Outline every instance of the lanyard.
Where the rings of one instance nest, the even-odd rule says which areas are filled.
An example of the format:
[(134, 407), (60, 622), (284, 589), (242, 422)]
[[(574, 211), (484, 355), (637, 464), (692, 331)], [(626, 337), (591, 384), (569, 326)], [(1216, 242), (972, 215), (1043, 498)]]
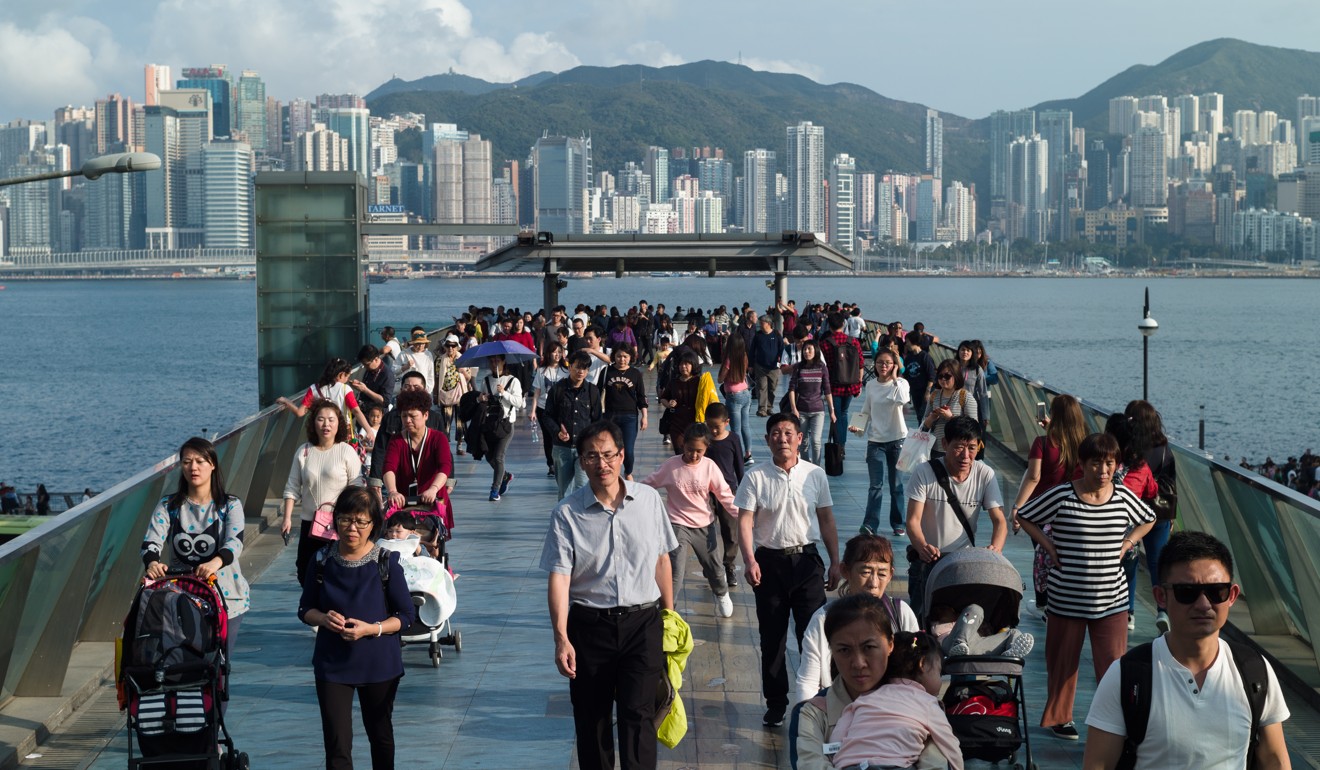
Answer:
[(408, 446), (409, 450), (409, 457), (414, 473), (413, 486), (420, 486), (420, 479), (419, 468), (420, 460), (424, 452), (427, 439), (429, 438), (430, 429), (426, 428), (421, 443), (415, 456), (409, 442)]

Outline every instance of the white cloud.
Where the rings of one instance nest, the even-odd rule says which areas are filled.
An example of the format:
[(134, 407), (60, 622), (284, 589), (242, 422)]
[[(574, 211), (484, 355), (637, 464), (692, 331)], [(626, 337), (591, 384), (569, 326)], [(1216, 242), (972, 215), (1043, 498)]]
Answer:
[(766, 59), (755, 57), (742, 57), (741, 63), (754, 70), (788, 74), (795, 74), (803, 76), (821, 83), (824, 76), (824, 69), (818, 65), (798, 60)]
[(626, 48), (626, 58), (617, 60), (615, 64), (639, 64), (657, 67), (673, 66), (686, 63), (685, 59), (680, 55), (671, 51), (662, 43), (652, 40), (635, 42)]
[(5, 77), (3, 101), (14, 112), (0, 115), (0, 122), (18, 118), (48, 118), (54, 108), (69, 103), (84, 101), (97, 92), (97, 85), (92, 75), (95, 58), (92, 50), (69, 31), (44, 22), (33, 28), (25, 29), (4, 21), (0, 26), (0, 73), (11, 73)]

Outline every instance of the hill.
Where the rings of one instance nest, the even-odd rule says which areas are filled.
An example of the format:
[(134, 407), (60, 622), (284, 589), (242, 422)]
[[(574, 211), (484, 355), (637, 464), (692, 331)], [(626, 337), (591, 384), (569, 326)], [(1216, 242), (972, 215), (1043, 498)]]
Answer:
[(435, 92), (454, 92), (472, 95), (477, 95), (501, 89), (534, 86), (548, 79), (555, 77), (555, 73), (543, 72), (528, 76), (513, 83), (493, 83), (477, 78), (456, 73), (452, 71), (445, 73), (423, 77), (412, 81), (406, 81), (396, 77), (379, 86), (365, 97), (369, 102), (387, 94), (412, 91)]
[(1107, 131), (1108, 100), (1115, 97), (1163, 94), (1171, 99), (1176, 95), (1216, 92), (1224, 95), (1225, 123), (1230, 122), (1231, 113), (1238, 109), (1273, 110), (1282, 118), (1296, 120), (1296, 96), (1320, 90), (1320, 53), (1266, 46), (1225, 38), (1200, 43), (1176, 53), (1157, 65), (1135, 65), (1109, 79), (1077, 98), (1042, 103), (1034, 109), (1072, 109), (1075, 123), (1093, 131)]
[[(808, 120), (825, 127), (827, 162), (835, 153), (846, 152), (856, 158), (859, 171), (919, 170), (923, 163), (923, 105), (889, 99), (860, 86), (846, 83), (823, 85), (797, 75), (761, 72), (733, 63), (706, 61), (661, 68), (630, 65), (611, 67), (577, 67), (525, 87), (492, 89), (477, 94), (450, 90), (374, 92), (367, 100), (373, 113), (417, 112), (436, 122), (455, 123), (492, 141), (493, 157), (522, 159), (542, 131), (568, 135), (592, 135), (594, 168), (615, 171), (628, 160), (641, 161), (649, 144), (670, 147), (712, 146), (725, 148), (725, 158), (738, 159), (743, 151), (761, 147), (784, 153), (786, 125)], [(945, 177), (979, 182), (988, 173), (984, 142), (967, 119), (945, 114)]]

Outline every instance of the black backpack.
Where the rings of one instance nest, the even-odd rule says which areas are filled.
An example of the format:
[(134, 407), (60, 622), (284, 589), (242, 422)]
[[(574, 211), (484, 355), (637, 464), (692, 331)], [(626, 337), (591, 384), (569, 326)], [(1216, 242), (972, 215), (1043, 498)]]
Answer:
[(829, 362), (829, 373), (831, 386), (852, 386), (860, 383), (862, 370), (860, 351), (851, 339), (842, 344), (834, 345), (835, 354)]
[[(1139, 746), (1146, 736), (1151, 706), (1151, 691), (1153, 675), (1152, 643), (1145, 643), (1130, 650), (1120, 660), (1120, 694), (1126, 732), (1123, 750), (1115, 770), (1132, 770), (1135, 766)], [(1249, 646), (1225, 640), (1232, 652), (1234, 663), (1241, 677), (1251, 712), (1251, 726), (1246, 765), (1247, 770), (1252, 770), (1256, 765), (1255, 751), (1259, 741), (1260, 721), (1268, 691), (1268, 675), (1265, 661), (1259, 652)]]
[(512, 424), (506, 417), (503, 404), (498, 399), (491, 388), (489, 378), (486, 383), (489, 398), (485, 405), (481, 418), (481, 433), (498, 441), (510, 435), (512, 431)]

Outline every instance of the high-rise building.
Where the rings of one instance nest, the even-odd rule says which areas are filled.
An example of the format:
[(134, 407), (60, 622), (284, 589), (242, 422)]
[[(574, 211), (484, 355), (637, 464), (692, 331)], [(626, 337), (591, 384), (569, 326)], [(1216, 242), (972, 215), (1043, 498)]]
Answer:
[(214, 122), (209, 92), (205, 89), (176, 89), (158, 92), (159, 105), (174, 110), (177, 120), (180, 163), (177, 168), (181, 170), (183, 202), (182, 219), (176, 219), (170, 237), (175, 245), (169, 248), (189, 248), (201, 245), (204, 233), (205, 203), (203, 149), (214, 137), (212, 132)]
[(895, 212), (899, 210), (895, 203), (894, 193), (895, 191), (893, 175), (889, 174), (880, 174), (876, 189), (876, 237), (880, 240), (891, 239), (900, 240), (895, 237), (893, 225)]
[(775, 216), (776, 192), (775, 188), (776, 166), (776, 152), (764, 149), (757, 149), (744, 152), (743, 178), (744, 182), (744, 202), (741, 207), (743, 231), (749, 233), (763, 233), (772, 232), (781, 226)]
[(213, 107), (212, 118), (213, 125), (212, 134), (216, 137), (228, 137), (234, 126), (234, 112), (232, 98), (233, 84), (226, 65), (212, 65), (208, 67), (183, 68), (183, 77), (176, 82), (176, 89), (205, 89), (210, 93)]
[(140, 174), (145, 192), (144, 207), (145, 247), (155, 249), (171, 249), (177, 247), (175, 231), (182, 226), (185, 216), (185, 198), (184, 161), (179, 139), (178, 113), (172, 108), (158, 104), (145, 108), (145, 130), (144, 145), (147, 151), (159, 156), (161, 160), (160, 168)]
[(846, 153), (835, 155), (831, 162), (829, 186), (831, 215), (830, 219), (829, 242), (842, 253), (853, 254), (857, 227), (856, 222), (855, 178), (856, 170), (856, 161)]
[(1168, 159), (1165, 147), (1167, 136), (1161, 128), (1148, 126), (1137, 130), (1132, 137), (1131, 150), (1131, 206), (1136, 207), (1158, 207), (1165, 206), (1167, 201), (1167, 167)]
[[(8, 253), (15, 256), (24, 255), (49, 254), (56, 249), (56, 226), (60, 203), (61, 190), (57, 179), (53, 181), (14, 185), (8, 188), (9, 206)], [(42, 146), (9, 158), (5, 162), (4, 177), (29, 176), (59, 171), (55, 154)]]
[(1050, 153), (1047, 141), (1038, 134), (1030, 137), (1019, 137), (1010, 144), (1008, 186), (1006, 203), (1007, 237), (1010, 241), (1025, 238), (1038, 243), (1044, 241), (1048, 232), (1050, 209), (1048, 202), (1049, 175), (1048, 168)]
[(936, 231), (942, 211), (941, 195), (942, 191), (940, 181), (931, 174), (923, 174), (917, 186), (916, 201), (916, 233), (915, 240), (922, 242), (936, 241)]
[(589, 223), (586, 218), (586, 198), (591, 188), (592, 168), (591, 137), (582, 136), (577, 138), (544, 135), (534, 144), (536, 230), (562, 234), (586, 232)]
[(1087, 193), (1085, 199), (1085, 210), (1098, 210), (1108, 205), (1113, 199), (1111, 183), (1111, 166), (1110, 155), (1103, 140), (1096, 139), (1091, 141), (1085, 156), (1087, 171)]
[(1256, 113), (1251, 110), (1235, 110), (1232, 116), (1232, 129), (1233, 137), (1239, 144), (1246, 145), (1257, 144), (1259, 140), (1257, 134), (1258, 119)]
[(133, 133), (133, 104), (131, 100), (116, 93), (96, 101), (95, 106), (96, 138), (96, 151), (98, 155), (109, 152), (108, 148), (112, 146), (132, 147), (142, 144)]
[(644, 161), (644, 171), (651, 177), (652, 202), (659, 203), (667, 202), (670, 197), (670, 150), (660, 147), (652, 146), (648, 148), (646, 157)]
[(943, 133), (943, 121), (937, 110), (927, 109), (924, 122), (925, 158), (925, 172), (930, 174), (936, 179), (942, 179), (944, 142)]
[(1137, 97), (1127, 96), (1122, 96), (1109, 99), (1108, 122), (1108, 133), (1126, 136), (1131, 134), (1134, 129), (1134, 117), (1139, 108), (1139, 103)]
[(969, 241), (975, 237), (976, 215), (976, 201), (972, 189), (954, 180), (947, 189), (945, 195), (945, 221), (953, 236), (953, 240), (958, 242)]
[(991, 167), (990, 188), (992, 208), (1006, 198), (1008, 171), (1008, 146), (1016, 137), (1028, 137), (1036, 134), (1036, 116), (1034, 110), (1024, 109), (1015, 111), (997, 111), (991, 114), (991, 136), (990, 159)]
[(653, 202), (653, 181), (651, 175), (634, 161), (626, 161), (624, 168), (620, 170), (616, 183), (619, 191), (626, 195), (636, 196), (645, 200)]
[(710, 190), (703, 190), (694, 202), (695, 214), (695, 233), (723, 233), (725, 217), (723, 210), (723, 197)]
[(68, 146), (70, 151), (70, 168), (80, 168), (84, 162), (96, 155), (95, 110), (84, 107), (75, 108), (68, 106), (55, 110), (54, 133), (54, 143)]
[(1174, 97), (1174, 108), (1180, 114), (1181, 133), (1195, 133), (1201, 131), (1201, 110), (1199, 97), (1192, 94), (1187, 94)]
[(291, 161), (291, 170), (300, 171), (341, 171), (348, 170), (348, 142), (321, 123), (313, 123), (309, 130), (297, 135), (293, 144), (293, 155)]
[[(288, 106), (287, 127), (287, 136), (290, 141), (295, 140), (299, 135), (312, 130), (313, 123), (317, 123), (314, 106), (306, 100), (298, 98), (291, 101)], [(422, 154), (425, 155), (425, 147)]]
[(237, 85), (236, 111), (235, 126), (255, 153), (267, 153), (267, 134), (266, 123), (267, 119), (265, 83), (257, 72), (250, 70), (243, 70)]
[(254, 168), (252, 147), (244, 142), (220, 139), (207, 143), (203, 150), (204, 184), (204, 243), (207, 248), (252, 248), (252, 177)]
[(159, 104), (158, 95), (160, 91), (172, 89), (171, 69), (169, 65), (153, 64), (147, 64), (144, 68), (144, 88), (145, 92), (144, 105), (150, 106)]
[(1223, 95), (1215, 92), (1199, 95), (1199, 104), (1201, 112), (1201, 130), (1210, 132), (1215, 138), (1224, 133), (1224, 118)]
[(335, 132), (348, 143), (348, 169), (368, 176), (372, 173), (371, 162), (371, 147), (370, 112), (364, 107), (318, 107), (317, 112), (319, 121), (325, 124), (328, 129)]
[(875, 233), (876, 191), (876, 176), (874, 172), (857, 172), (854, 177), (854, 189), (856, 228), (860, 232)]
[(46, 122), (22, 119), (13, 121), (0, 127), (0, 168), (8, 168), (19, 164), (21, 158), (24, 165), (39, 162), (28, 157), (29, 153), (40, 149), (49, 144)]
[(1046, 142), (1049, 151), (1048, 162), (1048, 198), (1051, 211), (1051, 229), (1052, 237), (1058, 237), (1058, 230), (1067, 214), (1064, 178), (1068, 155), (1074, 151), (1072, 144), (1073, 136), (1072, 112), (1068, 110), (1043, 110), (1037, 114), (1037, 124), (1040, 135)]
[(824, 144), (824, 127), (815, 125), (809, 121), (787, 127), (787, 151), (786, 156), (787, 188), (787, 228), (824, 235), (826, 231), (825, 192), (824, 186), (826, 171)]
[(1320, 115), (1306, 116), (1301, 120), (1299, 141), (1300, 153), (1300, 166), (1315, 166), (1320, 165)]
[(142, 197), (145, 191), (142, 185), (142, 174), (107, 174), (95, 183), (84, 186), (86, 195), (82, 229), (82, 244), (84, 249), (125, 250), (143, 248), (145, 224), (141, 205)]

